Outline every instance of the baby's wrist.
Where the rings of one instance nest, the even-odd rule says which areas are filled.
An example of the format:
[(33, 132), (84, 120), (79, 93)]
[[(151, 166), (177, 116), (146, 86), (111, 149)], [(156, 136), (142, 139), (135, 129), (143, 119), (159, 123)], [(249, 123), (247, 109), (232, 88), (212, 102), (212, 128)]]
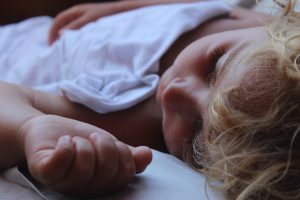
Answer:
[(26, 159), (26, 145), (28, 137), (30, 137), (31, 132), (36, 124), (41, 124), (41, 118), (42, 118), (47, 115), (43, 114), (39, 114), (34, 116), (33, 116), (25, 120), (18, 130), (17, 132), (15, 141), (17, 141), (17, 145), (19, 148), (20, 156), (24, 162)]

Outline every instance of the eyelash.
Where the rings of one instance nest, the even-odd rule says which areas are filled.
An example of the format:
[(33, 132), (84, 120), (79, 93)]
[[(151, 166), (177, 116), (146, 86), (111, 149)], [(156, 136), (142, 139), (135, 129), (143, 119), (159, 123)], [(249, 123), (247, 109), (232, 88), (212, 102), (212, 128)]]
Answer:
[(226, 49), (221, 47), (217, 47), (213, 49), (208, 57), (208, 66), (207, 79), (208, 83), (212, 83), (215, 82), (216, 76), (216, 65), (219, 59), (226, 53)]

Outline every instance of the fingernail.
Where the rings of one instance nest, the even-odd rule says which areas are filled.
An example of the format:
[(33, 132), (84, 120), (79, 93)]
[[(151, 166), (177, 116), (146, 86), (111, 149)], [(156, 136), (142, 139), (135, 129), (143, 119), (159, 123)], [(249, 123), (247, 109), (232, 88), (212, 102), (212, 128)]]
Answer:
[(71, 140), (71, 136), (67, 135), (60, 137), (60, 139), (59, 140), (63, 142), (70, 142)]
[(74, 143), (78, 141), (79, 139), (80, 141), (80, 137), (79, 136), (76, 136), (72, 137), (72, 142), (74, 142)]
[(67, 135), (60, 137), (57, 143), (58, 146), (62, 145), (65, 146), (70, 146), (72, 142), (72, 140), (71, 136)]

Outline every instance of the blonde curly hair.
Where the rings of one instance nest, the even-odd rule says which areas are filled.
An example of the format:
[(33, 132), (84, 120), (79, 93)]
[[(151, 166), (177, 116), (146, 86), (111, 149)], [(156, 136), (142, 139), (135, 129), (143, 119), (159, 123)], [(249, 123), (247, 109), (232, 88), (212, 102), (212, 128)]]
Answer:
[[(274, 200), (281, 199), (285, 200), (294, 199), (300, 199), (300, 95), (300, 14), (293, 11), (294, 1), (290, 1), (283, 16), (273, 21), (267, 28), (270, 39), (263, 44), (241, 61), (251, 66), (240, 85), (219, 93), (215, 95), (208, 111), (209, 120), (207, 129), (202, 134), (194, 139), (194, 166), (201, 166), (200, 170), (206, 174), (209, 185), (218, 190), (224, 192), (228, 199), (249, 200), (270, 199)], [(205, 140), (204, 145), (198, 140)]]

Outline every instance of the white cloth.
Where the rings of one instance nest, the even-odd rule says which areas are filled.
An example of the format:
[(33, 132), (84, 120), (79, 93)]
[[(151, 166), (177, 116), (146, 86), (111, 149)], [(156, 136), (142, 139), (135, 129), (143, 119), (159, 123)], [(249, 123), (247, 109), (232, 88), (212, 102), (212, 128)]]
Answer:
[(159, 69), (159, 59), (171, 45), (182, 33), (192, 29), (209, 19), (228, 12), (230, 8), (227, 4), (217, 1), (161, 5), (146, 7), (102, 18), (95, 22), (88, 24), (79, 30), (68, 30), (64, 32), (60, 39), (51, 46), (47, 44), (48, 31), (53, 19), (46, 17), (38, 17), (16, 24), (0, 27), (0, 80), (31, 86), (42, 91), (66, 96), (72, 101), (83, 104), (100, 113), (110, 112), (130, 107), (154, 94), (159, 80), (157, 73)]

